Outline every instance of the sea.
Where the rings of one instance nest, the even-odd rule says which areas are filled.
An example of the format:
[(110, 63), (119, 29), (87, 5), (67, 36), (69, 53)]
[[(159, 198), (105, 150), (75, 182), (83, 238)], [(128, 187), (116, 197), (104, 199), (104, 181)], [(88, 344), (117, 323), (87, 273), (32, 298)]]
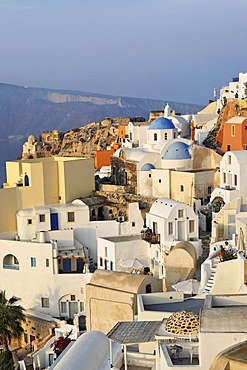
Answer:
[(24, 143), (28, 139), (24, 138), (20, 140), (17, 140), (0, 139), (0, 187), (2, 187), (2, 183), (6, 182), (6, 171), (5, 162), (8, 161), (12, 161), (17, 159), (22, 153), (22, 147)]

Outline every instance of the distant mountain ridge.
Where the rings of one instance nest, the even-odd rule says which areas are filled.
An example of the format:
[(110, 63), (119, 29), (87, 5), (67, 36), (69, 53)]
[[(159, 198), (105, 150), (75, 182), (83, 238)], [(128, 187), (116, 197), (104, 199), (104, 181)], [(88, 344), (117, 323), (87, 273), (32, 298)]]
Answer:
[(204, 107), (200, 105), (194, 104), (179, 103), (168, 101), (150, 99), (114, 96), (80, 91), (30, 87), (0, 83), (0, 138), (7, 138), (12, 135), (20, 135), (27, 136), (30, 134), (38, 135), (41, 131), (48, 131), (56, 129), (61, 132), (65, 132), (73, 128), (78, 128), (92, 122), (98, 122), (107, 117), (113, 117), (124, 116), (128, 117), (141, 116), (148, 118), (150, 110), (162, 110), (167, 101), (173, 110), (182, 114), (195, 113)]

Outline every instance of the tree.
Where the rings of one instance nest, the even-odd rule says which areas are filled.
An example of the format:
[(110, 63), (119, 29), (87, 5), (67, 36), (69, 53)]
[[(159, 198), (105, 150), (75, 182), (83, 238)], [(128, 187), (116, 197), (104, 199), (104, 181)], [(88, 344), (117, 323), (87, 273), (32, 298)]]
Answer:
[(9, 345), (13, 339), (20, 339), (23, 332), (24, 331), (21, 324), (25, 319), (24, 308), (17, 303), (20, 301), (20, 298), (13, 296), (8, 300), (6, 297), (5, 291), (0, 291), (0, 341), (3, 345), (5, 350), (9, 350)]

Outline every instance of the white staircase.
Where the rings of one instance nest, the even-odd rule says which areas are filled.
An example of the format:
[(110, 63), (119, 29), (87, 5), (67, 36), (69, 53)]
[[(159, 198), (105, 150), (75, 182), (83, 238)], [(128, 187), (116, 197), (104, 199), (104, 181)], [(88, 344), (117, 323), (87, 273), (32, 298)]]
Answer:
[(211, 269), (211, 274), (207, 282), (207, 284), (204, 289), (204, 293), (210, 294), (209, 293), (211, 292), (214, 282), (215, 275), (217, 270), (218, 263), (220, 262), (220, 258), (219, 257), (215, 257), (213, 261), (213, 265)]

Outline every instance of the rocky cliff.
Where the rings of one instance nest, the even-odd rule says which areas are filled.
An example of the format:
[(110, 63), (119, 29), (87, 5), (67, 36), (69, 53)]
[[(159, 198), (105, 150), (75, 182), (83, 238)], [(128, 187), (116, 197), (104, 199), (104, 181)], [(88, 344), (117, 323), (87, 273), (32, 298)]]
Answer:
[[(75, 91), (48, 89), (28, 87), (4, 84), (0, 84), (0, 138), (6, 138), (12, 135), (20, 135), (27, 136), (31, 134), (37, 135), (42, 131), (48, 131), (57, 129), (61, 132), (65, 132), (74, 127), (81, 127), (91, 122), (100, 121), (107, 117), (116, 117), (120, 116), (127, 117), (141, 116), (148, 118), (150, 110), (162, 110), (167, 101), (124, 97), (109, 96), (99, 94)], [(198, 105), (169, 102), (169, 105), (178, 112), (183, 113), (195, 113), (203, 107)]]
[(225, 123), (231, 118), (235, 116), (242, 116), (247, 117), (247, 101), (238, 99), (234, 99), (230, 101), (222, 108), (222, 109), (218, 117), (217, 122), (214, 129), (209, 133), (203, 144), (208, 147), (210, 148), (217, 149), (220, 153), (220, 148), (222, 144), (223, 136), (223, 132)]

